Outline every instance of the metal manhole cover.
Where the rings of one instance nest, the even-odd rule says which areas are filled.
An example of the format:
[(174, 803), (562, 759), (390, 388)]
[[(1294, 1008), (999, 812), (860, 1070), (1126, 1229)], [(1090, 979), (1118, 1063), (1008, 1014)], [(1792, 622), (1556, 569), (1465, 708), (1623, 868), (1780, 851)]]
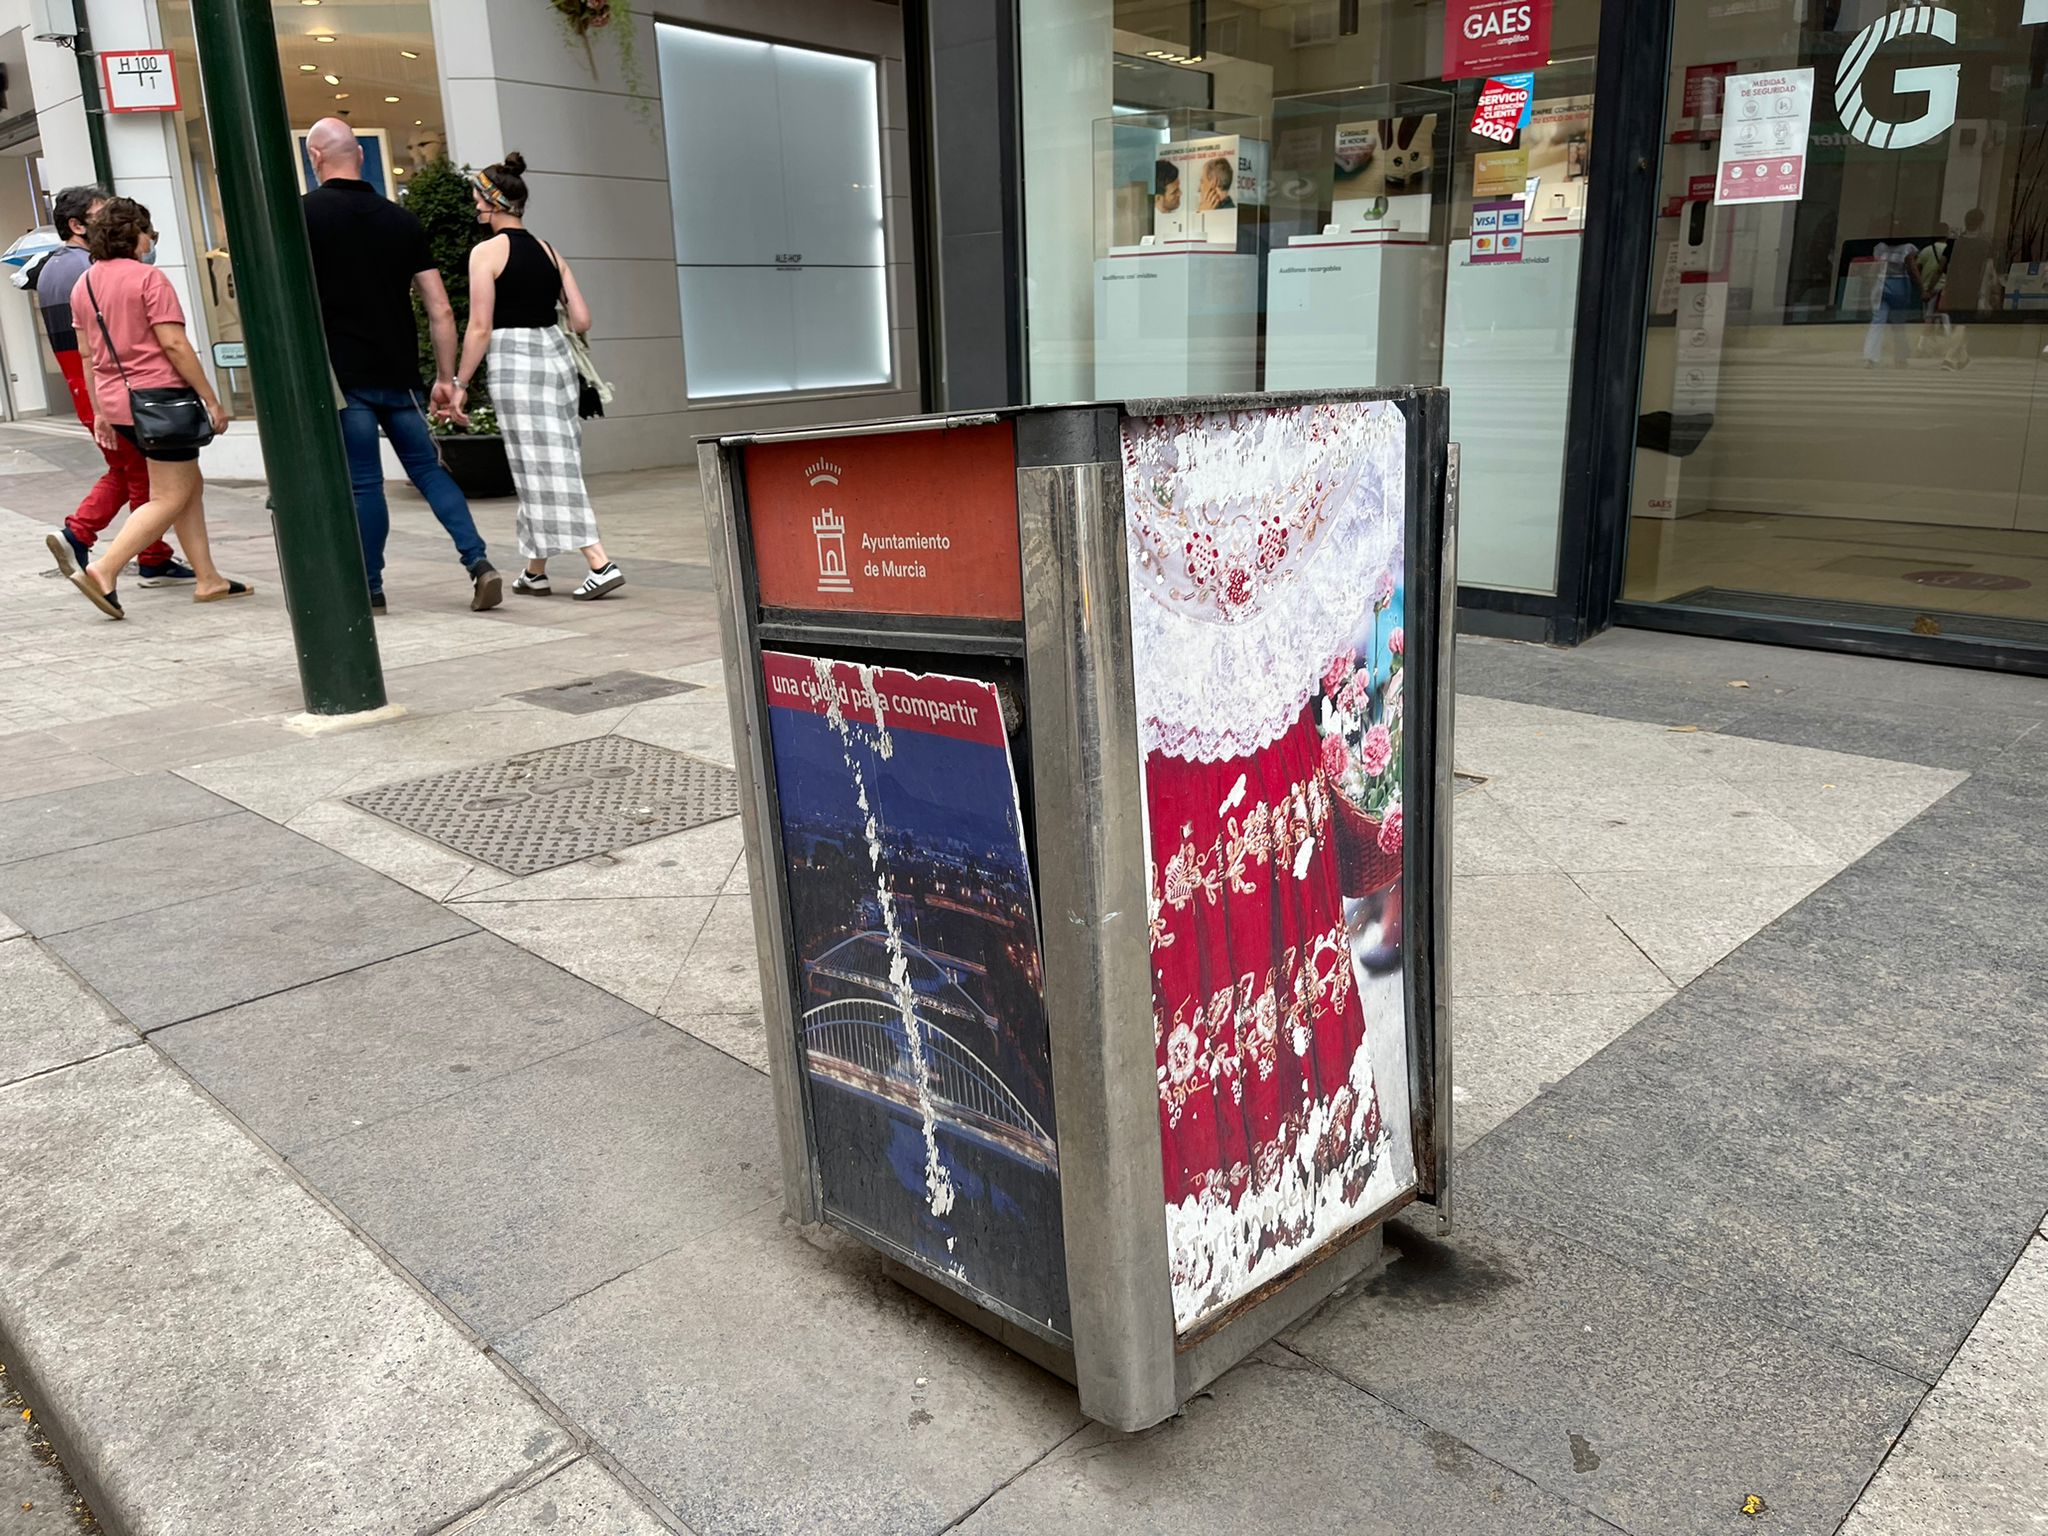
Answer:
[(700, 686), (632, 671), (618, 671), (598, 676), (516, 693), (513, 697), (544, 707), (571, 714), (587, 714), (610, 708), (637, 704), (698, 690)]
[(514, 875), (528, 875), (735, 815), (738, 811), (737, 779), (732, 771), (714, 763), (622, 737), (606, 735), (402, 783), (382, 786), (346, 797), (350, 804)]

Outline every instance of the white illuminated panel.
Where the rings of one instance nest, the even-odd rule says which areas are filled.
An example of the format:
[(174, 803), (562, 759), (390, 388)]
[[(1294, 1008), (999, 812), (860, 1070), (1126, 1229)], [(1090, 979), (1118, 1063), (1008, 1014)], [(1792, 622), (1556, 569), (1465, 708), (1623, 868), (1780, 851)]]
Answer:
[(657, 26), (658, 63), (664, 108), (689, 397), (695, 399), (875, 386), (892, 381), (877, 71), (874, 61), (662, 23)]

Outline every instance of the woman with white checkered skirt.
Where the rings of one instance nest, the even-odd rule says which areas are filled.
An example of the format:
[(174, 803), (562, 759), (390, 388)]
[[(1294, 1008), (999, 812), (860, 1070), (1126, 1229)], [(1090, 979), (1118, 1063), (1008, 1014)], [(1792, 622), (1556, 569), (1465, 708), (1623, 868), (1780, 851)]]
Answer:
[(624, 585), (624, 575), (604, 553), (581, 466), (580, 380), (558, 309), (576, 334), (587, 333), (592, 319), (569, 264), (524, 227), (526, 161), (513, 151), (502, 162), (470, 177), (479, 222), (488, 224), (494, 235), (472, 249), (470, 261), (470, 315), (452, 410), (460, 420), (469, 378), (488, 355), (491, 390), (518, 495), (517, 538), (526, 566), (512, 584), (515, 594), (550, 596), (547, 559), (573, 549), (582, 552), (590, 572), (570, 594), (581, 601), (606, 597)]

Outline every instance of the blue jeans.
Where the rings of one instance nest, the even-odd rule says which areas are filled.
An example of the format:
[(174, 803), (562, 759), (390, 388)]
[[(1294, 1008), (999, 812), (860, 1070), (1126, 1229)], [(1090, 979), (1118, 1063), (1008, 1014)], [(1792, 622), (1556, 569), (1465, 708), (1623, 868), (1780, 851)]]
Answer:
[(345, 404), (340, 417), (370, 592), (381, 593), (389, 517), (378, 439), (380, 430), (391, 443), (410, 481), (425, 496), (433, 513), (454, 541), (463, 566), (471, 570), (488, 556), (462, 492), (439, 461), (417, 392), (400, 389), (351, 389), (344, 392)]

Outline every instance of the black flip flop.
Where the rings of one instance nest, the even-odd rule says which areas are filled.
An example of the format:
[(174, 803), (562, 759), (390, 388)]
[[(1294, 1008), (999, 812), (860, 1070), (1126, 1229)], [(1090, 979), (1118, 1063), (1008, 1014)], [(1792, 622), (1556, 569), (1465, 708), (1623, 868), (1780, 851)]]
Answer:
[(69, 577), (73, 585), (82, 593), (108, 618), (116, 620), (125, 619), (125, 613), (116, 593), (103, 591), (87, 569), (79, 569)]
[(194, 603), (210, 603), (253, 594), (254, 587), (231, 579), (225, 590), (208, 594), (194, 593)]

